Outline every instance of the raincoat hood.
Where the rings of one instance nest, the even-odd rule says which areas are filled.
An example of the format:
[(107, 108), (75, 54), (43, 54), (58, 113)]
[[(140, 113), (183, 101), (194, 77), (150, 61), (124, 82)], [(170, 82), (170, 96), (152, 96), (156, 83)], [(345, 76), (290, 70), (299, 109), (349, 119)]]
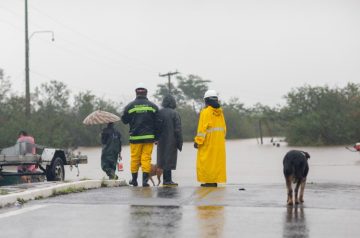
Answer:
[(209, 106), (211, 110), (216, 117), (221, 116), (223, 111), (222, 108), (218, 107), (220, 108), (214, 108), (211, 106)]
[(166, 95), (163, 100), (162, 105), (164, 108), (168, 108), (175, 109), (176, 107), (176, 103), (175, 98), (171, 95)]

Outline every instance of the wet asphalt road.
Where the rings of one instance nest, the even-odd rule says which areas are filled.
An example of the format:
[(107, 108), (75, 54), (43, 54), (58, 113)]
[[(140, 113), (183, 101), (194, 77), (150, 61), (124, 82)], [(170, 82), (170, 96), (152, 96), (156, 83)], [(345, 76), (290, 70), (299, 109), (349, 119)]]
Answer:
[[(196, 181), (196, 152), (192, 147), (192, 143), (185, 143), (183, 152), (179, 154), (178, 166), (173, 179), (182, 185), (177, 188), (164, 188), (160, 187), (140, 188), (125, 187), (115, 188), (104, 188), (81, 193), (28, 202), (24, 206), (0, 210), (0, 237), (53, 238), (74, 237), (78, 238), (105, 237), (256, 237), (360, 237), (360, 192), (359, 153), (352, 153), (341, 147), (313, 147), (303, 148), (311, 154), (308, 182), (305, 192), (305, 202), (302, 206), (286, 207), (286, 192), (282, 170), (282, 158), (288, 150), (293, 149), (284, 145), (275, 148), (270, 144), (258, 145), (254, 139), (227, 142), (227, 163), (228, 185), (217, 188), (201, 188)], [(67, 171), (67, 179), (72, 180), (86, 178), (100, 179), (105, 175), (100, 169), (100, 148), (87, 148), (82, 151), (89, 156), (89, 164), (81, 166), (81, 176), (76, 178), (76, 171)], [(124, 171), (119, 175), (127, 180), (130, 178), (129, 167), (129, 149), (126, 145), (123, 149)], [(241, 192), (239, 188), (246, 188)], [(156, 158), (154, 150), (153, 159)]]
[[(283, 184), (260, 184), (228, 185), (216, 188), (204, 188), (192, 186), (173, 188), (154, 187), (146, 188), (121, 187), (117, 188), (104, 188), (41, 200), (29, 202), (21, 207), (0, 210), (0, 223), (1, 237), (54, 237), (75, 237), (79, 238), (100, 237), (360, 237), (360, 185), (321, 183), (319, 184), (308, 184), (305, 193), (305, 204), (288, 208), (285, 204), (285, 188)], [(239, 188), (246, 188), (240, 192)]]

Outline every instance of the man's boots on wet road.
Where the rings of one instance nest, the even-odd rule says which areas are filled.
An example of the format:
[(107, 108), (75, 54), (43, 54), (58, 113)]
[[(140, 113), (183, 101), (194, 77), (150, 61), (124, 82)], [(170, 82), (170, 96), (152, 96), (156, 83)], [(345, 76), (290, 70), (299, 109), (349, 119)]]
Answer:
[(143, 181), (142, 186), (145, 187), (149, 187), (150, 185), (148, 183), (149, 177), (149, 173), (143, 172)]
[(129, 184), (135, 187), (138, 186), (137, 177), (138, 179), (138, 173), (132, 173), (132, 178), (129, 182)]
[(163, 186), (178, 186), (178, 184), (172, 181), (172, 175), (171, 170), (163, 170)]

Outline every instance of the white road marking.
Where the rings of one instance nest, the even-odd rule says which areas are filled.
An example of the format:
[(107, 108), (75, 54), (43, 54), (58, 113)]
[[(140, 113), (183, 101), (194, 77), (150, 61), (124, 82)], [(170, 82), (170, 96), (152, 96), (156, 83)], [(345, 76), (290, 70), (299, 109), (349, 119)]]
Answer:
[(12, 211), (6, 213), (0, 214), (0, 219), (5, 218), (12, 216), (18, 215), (28, 212), (43, 208), (49, 205), (35, 205), (35, 206), (24, 208), (18, 210)]

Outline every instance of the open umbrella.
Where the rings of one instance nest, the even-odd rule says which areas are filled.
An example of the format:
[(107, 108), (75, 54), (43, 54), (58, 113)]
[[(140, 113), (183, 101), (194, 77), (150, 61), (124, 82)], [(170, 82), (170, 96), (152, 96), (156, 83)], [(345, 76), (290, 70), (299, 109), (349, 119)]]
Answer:
[(83, 121), (84, 124), (87, 125), (105, 124), (107, 123), (119, 121), (120, 119), (117, 115), (105, 111), (97, 110), (88, 115)]

